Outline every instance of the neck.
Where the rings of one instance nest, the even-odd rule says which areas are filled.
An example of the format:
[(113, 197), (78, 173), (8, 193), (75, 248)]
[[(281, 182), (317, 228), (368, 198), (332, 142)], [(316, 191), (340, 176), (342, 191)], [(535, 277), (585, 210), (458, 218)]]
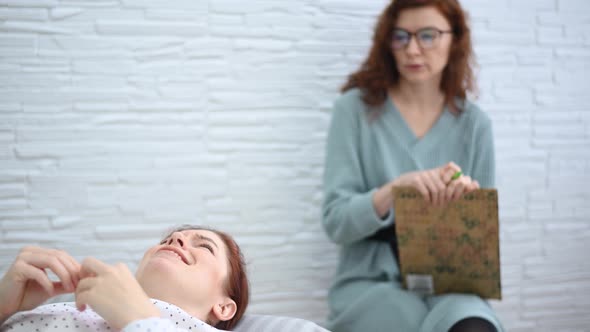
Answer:
[(411, 108), (421, 112), (429, 112), (441, 110), (446, 98), (440, 88), (440, 82), (436, 81), (415, 83), (409, 82), (402, 78), (396, 86), (392, 88), (392, 93), (396, 98), (398, 100), (407, 105)]
[(207, 307), (203, 307), (195, 304), (195, 300), (186, 301), (186, 296), (182, 296), (185, 295), (177, 292), (161, 282), (162, 281), (151, 278), (137, 278), (140, 285), (148, 297), (166, 302), (174, 305), (182, 309), (189, 314), (207, 323), (208, 319), (209, 311)]

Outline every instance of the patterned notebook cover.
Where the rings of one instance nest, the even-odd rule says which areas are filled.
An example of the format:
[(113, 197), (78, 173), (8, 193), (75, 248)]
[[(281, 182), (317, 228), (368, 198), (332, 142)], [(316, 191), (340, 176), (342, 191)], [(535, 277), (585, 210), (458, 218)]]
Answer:
[(483, 298), (501, 299), (501, 288), (499, 246), (498, 206), (498, 195), (496, 189), (480, 189), (465, 195), (459, 200), (442, 207), (434, 207), (428, 204), (416, 189), (409, 187), (393, 189), (396, 229), (400, 260), (400, 268), (405, 288), (426, 294), (465, 293), (476, 294)]

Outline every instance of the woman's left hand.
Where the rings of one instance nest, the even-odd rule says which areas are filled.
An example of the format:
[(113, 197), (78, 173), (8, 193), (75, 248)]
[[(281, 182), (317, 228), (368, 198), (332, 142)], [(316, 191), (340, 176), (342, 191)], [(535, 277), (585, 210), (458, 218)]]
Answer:
[(76, 289), (76, 305), (79, 310), (84, 310), (88, 304), (114, 329), (122, 329), (132, 321), (154, 317), (160, 317), (160, 311), (151, 303), (149, 298), (125, 264), (120, 263), (112, 266), (94, 258), (88, 258), (83, 261), (80, 274), (81, 279)]

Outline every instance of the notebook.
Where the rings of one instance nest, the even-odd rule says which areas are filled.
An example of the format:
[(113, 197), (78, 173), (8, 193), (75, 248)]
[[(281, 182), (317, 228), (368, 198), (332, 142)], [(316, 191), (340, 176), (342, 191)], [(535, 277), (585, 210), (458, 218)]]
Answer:
[(461, 199), (442, 207), (434, 207), (427, 203), (416, 189), (409, 187), (393, 188), (396, 230), (402, 279), (405, 287), (418, 293), (429, 294), (463, 293), (476, 294), (483, 298), (501, 299), (501, 285), (499, 243), (498, 203), (498, 194), (496, 189), (480, 189), (464, 195)]

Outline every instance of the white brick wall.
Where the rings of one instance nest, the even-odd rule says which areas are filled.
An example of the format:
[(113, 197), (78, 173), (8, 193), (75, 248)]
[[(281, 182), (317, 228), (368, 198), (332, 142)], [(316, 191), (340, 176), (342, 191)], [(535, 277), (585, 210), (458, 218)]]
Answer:
[[(365, 56), (375, 18), (387, 1), (304, 0), (298, 1), (265, 0), (147, 1), (0, 0), (0, 272), (6, 269), (20, 246), (33, 243), (66, 249), (80, 259), (90, 254), (110, 262), (125, 261), (134, 267), (143, 252), (172, 224), (203, 223), (231, 231), (243, 247), (249, 263), (253, 292), (252, 312), (291, 315), (323, 322), (327, 313), (325, 296), (337, 259), (336, 247), (328, 242), (320, 226), (321, 182), (324, 142), (332, 104), (344, 79)], [(584, 255), (590, 248), (590, 96), (587, 92), (590, 60), (590, 2), (583, 0), (462, 0), (471, 15), (479, 63), (480, 105), (492, 116), (495, 126), (500, 197), (504, 300), (493, 303), (510, 331), (590, 331), (590, 265)]]

